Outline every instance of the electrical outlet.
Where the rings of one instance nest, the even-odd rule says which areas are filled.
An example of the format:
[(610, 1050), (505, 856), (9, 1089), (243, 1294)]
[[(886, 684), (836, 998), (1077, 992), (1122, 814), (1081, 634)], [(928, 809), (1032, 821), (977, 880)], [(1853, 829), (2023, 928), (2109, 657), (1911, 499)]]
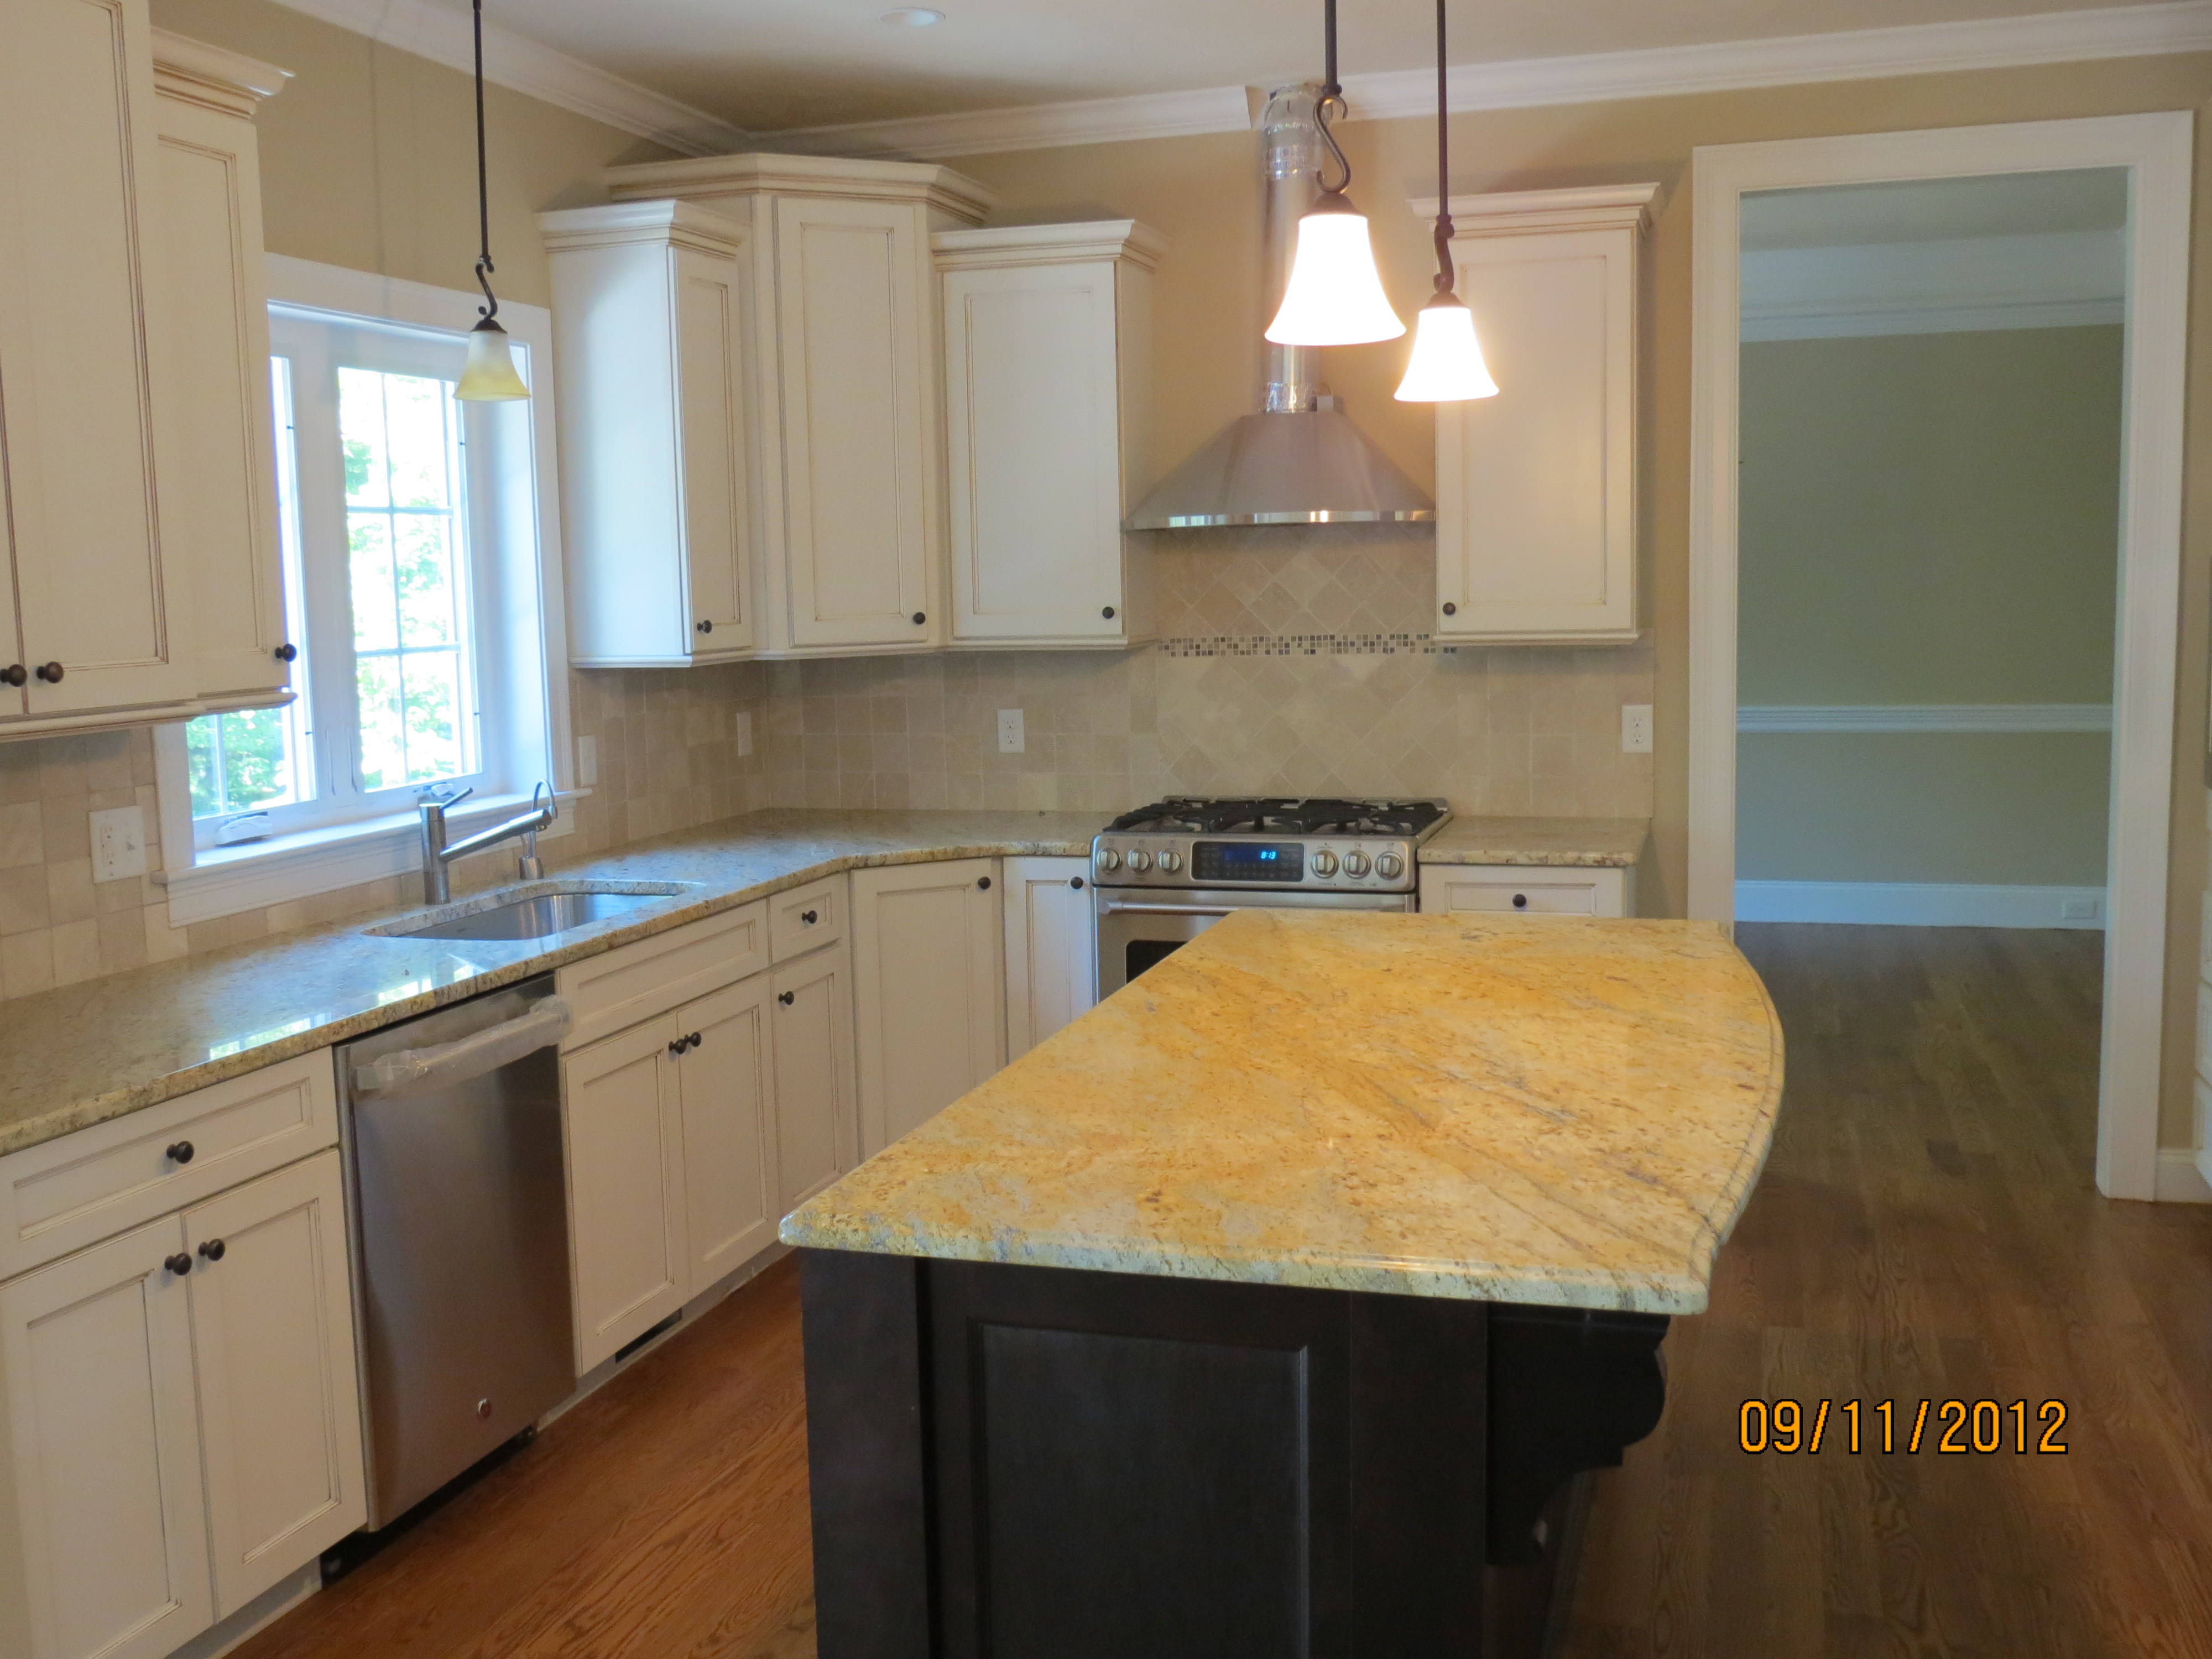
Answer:
[(1621, 705), (1621, 749), (1624, 753), (1653, 753), (1652, 704)]
[(1000, 709), (997, 715), (998, 751), (1003, 753), (1021, 753), (1025, 751), (1025, 743), (1023, 711), (1019, 709)]
[(749, 757), (753, 751), (752, 719), (750, 711), (736, 711), (734, 718), (734, 732), (737, 751), (739, 757)]
[(598, 782), (599, 760), (597, 738), (591, 735), (582, 735), (576, 738), (577, 781), (580, 787), (592, 787)]
[(148, 872), (143, 813), (140, 807), (134, 805), (93, 812), (89, 814), (94, 880), (97, 884), (118, 880)]

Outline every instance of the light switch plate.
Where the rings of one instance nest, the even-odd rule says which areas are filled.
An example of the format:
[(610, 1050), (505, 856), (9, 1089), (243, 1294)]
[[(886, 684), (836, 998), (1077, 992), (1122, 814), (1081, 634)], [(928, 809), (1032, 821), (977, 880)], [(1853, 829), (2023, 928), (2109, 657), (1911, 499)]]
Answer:
[(1023, 711), (1019, 709), (1000, 709), (997, 714), (998, 751), (1003, 753), (1025, 753), (1025, 743)]
[(143, 811), (134, 805), (95, 811), (89, 815), (94, 883), (103, 883), (146, 874), (148, 868)]
[(1621, 705), (1621, 749), (1624, 753), (1653, 753), (1652, 717), (1654, 706), (1646, 704)]
[(597, 784), (599, 763), (597, 738), (592, 735), (580, 735), (576, 739), (577, 781), (580, 787), (590, 787)]
[(750, 711), (736, 711), (734, 718), (734, 734), (738, 755), (742, 757), (750, 756), (753, 751), (752, 719)]

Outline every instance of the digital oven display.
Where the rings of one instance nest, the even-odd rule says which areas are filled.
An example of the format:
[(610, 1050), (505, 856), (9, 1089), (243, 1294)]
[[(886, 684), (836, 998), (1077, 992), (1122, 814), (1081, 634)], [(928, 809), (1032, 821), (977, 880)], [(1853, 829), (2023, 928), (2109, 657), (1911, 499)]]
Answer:
[(1300, 842), (1273, 843), (1199, 841), (1193, 848), (1193, 876), (1197, 881), (1263, 882), (1297, 883), (1303, 879), (1304, 848)]

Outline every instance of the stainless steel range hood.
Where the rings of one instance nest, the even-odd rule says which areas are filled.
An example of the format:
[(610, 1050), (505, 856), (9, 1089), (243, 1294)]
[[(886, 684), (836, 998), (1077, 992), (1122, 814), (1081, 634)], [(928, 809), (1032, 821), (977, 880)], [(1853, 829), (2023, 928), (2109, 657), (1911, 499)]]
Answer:
[[(1237, 419), (1167, 476), (1128, 517), (1128, 529), (1155, 529), (1234, 526), (1429, 520), (1434, 518), (1433, 501), (1358, 428), (1319, 379), (1319, 349), (1267, 343), (1262, 411)], [(1260, 121), (1260, 155), (1262, 173), (1264, 327), (1286, 283), (1299, 220), (1315, 198), (1322, 149), (1316, 114), (1318, 88), (1308, 83), (1276, 91)]]

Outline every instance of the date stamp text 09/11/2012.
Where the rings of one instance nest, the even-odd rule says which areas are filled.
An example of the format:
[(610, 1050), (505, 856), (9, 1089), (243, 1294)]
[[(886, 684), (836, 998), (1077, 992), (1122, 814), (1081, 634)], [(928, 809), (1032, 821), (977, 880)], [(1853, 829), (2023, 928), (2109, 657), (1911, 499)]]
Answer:
[(2065, 1455), (2069, 1449), (2062, 1437), (2069, 1410), (2063, 1401), (1923, 1400), (1913, 1408), (1893, 1401), (1764, 1400), (1746, 1399), (1739, 1408), (1739, 1449), (1747, 1455), (1810, 1453), (1837, 1449), (1849, 1454), (1933, 1451), (1940, 1455)]

